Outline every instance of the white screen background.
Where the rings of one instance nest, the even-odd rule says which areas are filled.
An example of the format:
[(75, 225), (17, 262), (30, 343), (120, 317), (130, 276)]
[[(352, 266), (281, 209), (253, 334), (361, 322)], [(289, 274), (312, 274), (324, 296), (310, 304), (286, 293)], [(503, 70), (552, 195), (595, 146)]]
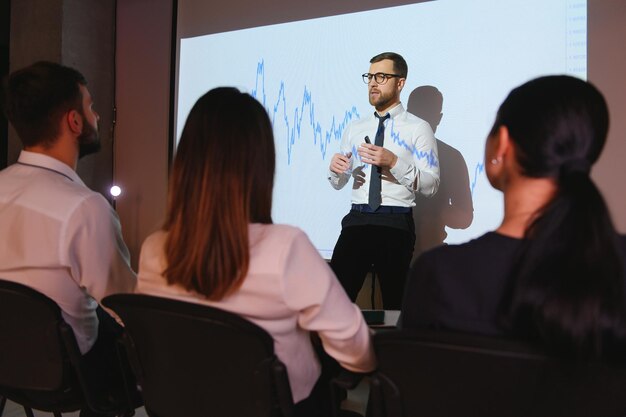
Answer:
[(218, 86), (234, 86), (255, 96), (266, 108), (274, 127), (277, 158), (272, 215), (274, 222), (292, 224), (303, 229), (323, 256), (329, 259), (341, 229), (340, 220), (349, 211), (351, 183), (338, 192), (328, 184), (327, 174), (330, 157), (338, 151), (343, 129), (349, 121), (374, 111), (367, 101), (367, 86), (361, 81), (361, 74), (368, 71), (370, 58), (380, 52), (391, 51), (401, 54), (409, 65), (408, 77), (401, 98), (405, 108), (410, 93), (419, 86), (434, 86), (443, 96), (443, 116), (434, 136), (459, 152), (465, 162), (474, 217), (468, 227), (445, 226), (445, 243), (461, 243), (496, 228), (502, 219), (502, 196), (489, 185), (484, 173), (484, 142), (499, 105), (513, 87), (540, 75), (566, 73), (586, 78), (586, 0), (533, 0), (527, 1), (477, 0), (470, 2), (459, 0), (441, 0), (423, 3), (181, 39), (179, 49), (176, 139), (180, 136), (186, 117), (196, 100), (207, 91)]

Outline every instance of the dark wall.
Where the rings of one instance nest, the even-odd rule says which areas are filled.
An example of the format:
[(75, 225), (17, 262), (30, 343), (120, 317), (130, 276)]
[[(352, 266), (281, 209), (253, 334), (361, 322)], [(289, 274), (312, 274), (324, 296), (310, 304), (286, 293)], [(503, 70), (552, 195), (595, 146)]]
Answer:
[(116, 59), (117, 63), (116, 96), (118, 113), (116, 132), (115, 154), (116, 158), (115, 177), (124, 193), (116, 200), (116, 208), (122, 222), (124, 238), (131, 253), (132, 264), (136, 267), (140, 248), (145, 237), (161, 226), (164, 218), (167, 189), (169, 149), (168, 133), (169, 129), (170, 51), (173, 5), (172, 0), (123, 0), (118, 2), (117, 17), (117, 36)]
[[(84, 158), (78, 163), (78, 173), (89, 187), (102, 193), (107, 197), (113, 174), (113, 153), (114, 79), (115, 12), (116, 0), (14, 0), (11, 5), (10, 16), (9, 66), (11, 71), (21, 68), (39, 60), (49, 60), (76, 68), (85, 75), (88, 81), (88, 87), (94, 100), (94, 108), (100, 115), (99, 127), (103, 146), (101, 152)], [(7, 162), (12, 164), (18, 157), (21, 147), (19, 139), (13, 130), (9, 127)]]
[[(0, 79), (4, 79), (8, 72), (9, 64), (9, 41), (10, 19), (10, 0), (0, 0)], [(0, 169), (6, 167), (7, 163), (8, 133), (8, 124), (3, 111), (0, 111)]]
[(100, 152), (86, 157), (79, 162), (77, 171), (84, 182), (91, 188), (109, 197), (109, 192), (113, 179), (113, 157), (115, 94), (115, 68), (114, 64), (115, 50), (115, 0), (64, 0), (64, 13), (62, 37), (61, 63), (75, 67), (85, 75), (88, 81), (88, 87), (95, 103), (94, 107), (100, 116), (99, 129), (102, 146)]
[(624, 137), (626, 130), (626, 81), (624, 77), (626, 73), (626, 55), (623, 44), (626, 37), (626, 0), (589, 0), (588, 21), (589, 38), (588, 45), (588, 77), (603, 93), (609, 105), (610, 120), (609, 137), (599, 160), (592, 171), (593, 177), (604, 196), (611, 211), (614, 223), (622, 233), (626, 233), (626, 194), (624, 190), (624, 179), (626, 175), (626, 141)]

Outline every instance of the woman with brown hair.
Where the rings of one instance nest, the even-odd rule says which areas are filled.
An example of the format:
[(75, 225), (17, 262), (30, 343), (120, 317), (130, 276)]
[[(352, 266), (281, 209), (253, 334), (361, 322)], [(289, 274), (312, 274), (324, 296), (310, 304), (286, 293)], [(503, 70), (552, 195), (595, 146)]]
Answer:
[(310, 340), (310, 332), (317, 332), (326, 352), (347, 369), (358, 372), (372, 371), (375, 365), (369, 331), (357, 306), (352, 304), (330, 269), (302, 231), (295, 227), (272, 224), (271, 212), (275, 159), (274, 140), (270, 121), (262, 105), (249, 95), (232, 88), (217, 88), (200, 97), (190, 112), (181, 137), (171, 174), (167, 217), (163, 229), (148, 237), (141, 249), (138, 292), (206, 304), (238, 314), (265, 329), (274, 338), (276, 354), (286, 365), (297, 410), (316, 408), (312, 392), (321, 372), (321, 366)]

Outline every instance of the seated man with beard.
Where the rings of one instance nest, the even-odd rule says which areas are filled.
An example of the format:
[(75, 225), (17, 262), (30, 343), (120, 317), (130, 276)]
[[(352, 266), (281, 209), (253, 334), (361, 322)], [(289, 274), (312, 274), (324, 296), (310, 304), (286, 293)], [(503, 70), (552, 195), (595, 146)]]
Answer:
[(86, 361), (91, 382), (106, 395), (116, 379), (114, 339), (121, 329), (114, 319), (97, 304), (102, 298), (112, 293), (133, 292), (136, 285), (136, 276), (129, 264), (129, 252), (122, 238), (119, 218), (102, 195), (87, 188), (75, 171), (79, 157), (99, 150), (100, 144), (97, 131), (98, 114), (92, 109), (92, 100), (84, 78), (77, 70), (49, 62), (39, 62), (11, 74), (8, 78), (4, 100), (7, 116), (21, 140), (23, 149), (17, 162), (0, 172), (0, 279), (27, 285), (54, 300), (60, 306), (64, 318), (73, 329), (81, 352)]

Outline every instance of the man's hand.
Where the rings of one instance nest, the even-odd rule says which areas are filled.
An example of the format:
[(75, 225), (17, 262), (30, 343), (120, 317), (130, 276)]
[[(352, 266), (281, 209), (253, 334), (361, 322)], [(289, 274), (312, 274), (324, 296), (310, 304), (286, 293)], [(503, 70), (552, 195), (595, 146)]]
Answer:
[(353, 153), (349, 152), (345, 155), (337, 153), (334, 154), (331, 160), (330, 167), (331, 171), (337, 174), (342, 174), (351, 168), (351, 158), (352, 154)]
[(365, 180), (366, 176), (364, 171), (363, 170), (364, 165), (360, 165), (352, 171), (352, 176), (354, 179), (353, 185), (353, 189), (357, 189), (361, 187), (365, 184)]
[(363, 162), (383, 168), (393, 168), (395, 165), (398, 157), (392, 152), (385, 148), (371, 144), (363, 143), (358, 147), (358, 153)]

